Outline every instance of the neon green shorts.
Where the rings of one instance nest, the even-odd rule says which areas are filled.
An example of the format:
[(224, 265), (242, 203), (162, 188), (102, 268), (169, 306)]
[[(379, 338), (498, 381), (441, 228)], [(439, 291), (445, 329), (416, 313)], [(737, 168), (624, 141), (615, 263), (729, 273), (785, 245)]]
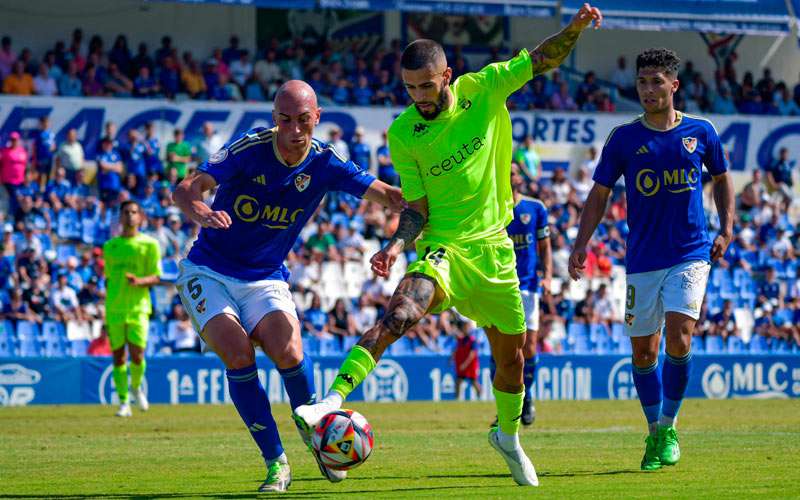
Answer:
[(449, 243), (426, 239), (419, 240), (416, 245), (418, 260), (408, 266), (407, 273), (419, 273), (433, 278), (444, 293), (443, 301), (431, 312), (437, 313), (454, 306), (459, 312), (475, 321), (479, 327), (495, 326), (500, 332), (507, 334), (523, 334), (526, 330), (524, 311), (519, 288), (513, 244), (509, 238), (503, 237), (493, 242)]
[(149, 326), (149, 318), (147, 314), (141, 314), (116, 317), (107, 317), (106, 323), (109, 339), (110, 346), (112, 350), (116, 350), (122, 347), (127, 343), (146, 348)]

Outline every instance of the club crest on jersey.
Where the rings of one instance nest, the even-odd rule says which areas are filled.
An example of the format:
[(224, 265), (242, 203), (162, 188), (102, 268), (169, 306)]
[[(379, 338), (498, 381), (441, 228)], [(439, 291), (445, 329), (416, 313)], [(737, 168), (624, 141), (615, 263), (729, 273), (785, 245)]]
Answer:
[(306, 174), (299, 174), (295, 179), (295, 186), (299, 192), (304, 191), (309, 185), (311, 180), (311, 176)]
[(223, 148), (209, 156), (208, 161), (209, 163), (214, 164), (219, 163), (223, 161), (227, 158), (228, 152), (227, 148)]
[(684, 137), (686, 138), (682, 138), (682, 143), (684, 147), (690, 154), (694, 152), (696, 150), (697, 144), (697, 139), (693, 137)]
[(531, 219), (531, 214), (527, 213), (523, 213), (520, 215), (520, 219), (522, 223), (528, 225)]

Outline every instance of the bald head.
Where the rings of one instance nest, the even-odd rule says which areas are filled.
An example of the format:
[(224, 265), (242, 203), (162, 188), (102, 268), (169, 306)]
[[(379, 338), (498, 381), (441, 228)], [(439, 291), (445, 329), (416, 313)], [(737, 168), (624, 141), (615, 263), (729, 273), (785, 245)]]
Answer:
[(300, 80), (290, 80), (285, 83), (277, 90), (274, 101), (274, 105), (277, 112), (292, 115), (299, 114), (300, 110), (311, 111), (316, 110), (318, 106), (316, 94), (312, 87), (305, 82)]
[(444, 69), (447, 65), (446, 57), (443, 48), (438, 42), (428, 39), (419, 39), (409, 44), (405, 49), (401, 58), (401, 68), (408, 70), (419, 70), (430, 66), (439, 69)]

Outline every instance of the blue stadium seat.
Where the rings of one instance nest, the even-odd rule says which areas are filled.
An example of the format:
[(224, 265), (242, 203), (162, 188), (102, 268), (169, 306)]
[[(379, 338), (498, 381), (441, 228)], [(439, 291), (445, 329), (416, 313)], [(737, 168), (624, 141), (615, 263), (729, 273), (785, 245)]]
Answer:
[(411, 355), (414, 351), (412, 342), (407, 337), (403, 336), (395, 342), (389, 347), (389, 353), (394, 356)]
[(58, 244), (56, 248), (57, 261), (64, 263), (70, 256), (78, 257), (77, 251), (75, 246), (71, 244)]
[(97, 223), (92, 219), (83, 219), (82, 223), (81, 234), (81, 241), (86, 244), (90, 245), (94, 245), (97, 240), (96, 238), (97, 228)]
[(744, 343), (740, 337), (736, 336), (729, 336), (727, 340), (727, 352), (734, 354), (741, 354), (746, 352), (746, 347)]
[(6, 320), (1, 322), (0, 323), (0, 339), (6, 339), (12, 341), (16, 339), (16, 334), (13, 323), (10, 321)]
[(624, 333), (624, 327), (622, 323), (612, 323), (611, 336), (611, 340), (617, 343), (623, 340), (626, 340)]
[(337, 356), (341, 354), (341, 350), (339, 346), (339, 340), (336, 338), (330, 338), (326, 339), (322, 338), (324, 339), (320, 339), (320, 343), (319, 356)]
[(705, 344), (704, 340), (702, 336), (693, 336), (691, 344), (691, 351), (695, 354), (701, 354), (705, 353)]
[(8, 339), (0, 338), (0, 358), (5, 357), (15, 357), (16, 353), (12, 343)]
[(77, 357), (86, 356), (88, 349), (89, 345), (89, 341), (84, 339), (79, 340), (74, 340), (69, 342), (69, 346), (67, 351), (70, 356)]
[(594, 343), (594, 352), (597, 354), (606, 354), (611, 352), (611, 344), (609, 336), (599, 336)]
[(456, 345), (456, 338), (451, 336), (444, 335), (440, 335), (437, 339), (437, 343), (439, 348), (442, 352), (446, 354), (452, 352)]
[(718, 354), (724, 352), (724, 345), (722, 337), (717, 335), (708, 335), (705, 340), (705, 352), (709, 354)]
[(572, 339), (573, 345), (573, 352), (576, 354), (592, 354), (592, 349), (588, 335), (578, 335)]
[(749, 344), (749, 353), (765, 353), (769, 351), (769, 344), (768, 339), (758, 334), (754, 334), (751, 338)]
[(312, 357), (319, 356), (319, 351), (320, 343), (318, 339), (312, 335), (303, 335), (302, 340), (303, 340), (304, 350)]
[(45, 341), (50, 340), (60, 340), (66, 335), (62, 331), (64, 330), (64, 326), (59, 322), (51, 320), (47, 320), (42, 323), (42, 336)]
[(21, 342), (25, 341), (29, 339), (37, 340), (40, 335), (39, 328), (37, 324), (29, 321), (19, 321), (17, 324), (17, 329), (16, 331), (18, 340)]
[(345, 353), (349, 352), (357, 343), (360, 337), (356, 335), (357, 336), (353, 336), (343, 337), (342, 350)]
[(774, 353), (787, 354), (791, 353), (791, 345), (784, 339), (773, 339), (770, 351)]
[(599, 338), (603, 338), (608, 337), (608, 330), (604, 325), (600, 324), (591, 324), (589, 328), (589, 338), (592, 342), (596, 342)]
[(588, 338), (589, 334), (589, 328), (587, 325), (576, 322), (571, 322), (567, 330), (567, 334), (568, 338), (572, 339), (576, 338), (580, 336), (584, 336)]
[(61, 339), (57, 337), (51, 337), (45, 339), (44, 344), (44, 348), (41, 354), (46, 357), (63, 357), (67, 355), (67, 351)]
[(52, 241), (49, 236), (48, 234), (43, 233), (39, 233), (37, 236), (41, 243), (43, 252), (46, 251), (52, 250), (53, 246)]
[(620, 354), (627, 355), (632, 353), (632, 349), (630, 341), (627, 339), (622, 339), (617, 345), (615, 351), (616, 354)]
[(20, 344), (19, 355), (22, 357), (35, 357), (41, 355), (41, 347), (38, 340), (34, 337), (20, 338)]

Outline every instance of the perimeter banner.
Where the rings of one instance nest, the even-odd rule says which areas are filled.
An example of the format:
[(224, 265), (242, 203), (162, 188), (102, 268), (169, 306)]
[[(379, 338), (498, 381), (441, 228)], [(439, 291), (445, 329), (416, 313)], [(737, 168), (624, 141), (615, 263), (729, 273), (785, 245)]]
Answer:
[[(117, 404), (118, 400), (113, 383), (111, 358), (2, 358), (0, 362), (0, 406), (38, 404)], [(738, 398), (800, 398), (800, 355), (774, 355), (752, 356), (728, 355), (695, 355), (687, 397), (719, 399)], [(541, 355), (534, 394), (538, 400), (632, 399), (637, 398), (631, 375), (630, 357), (613, 355), (569, 356)], [(383, 357), (374, 371), (350, 397), (350, 401), (388, 402), (453, 400), (457, 398), (453, 366), (448, 355)], [(151, 403), (186, 404), (221, 404), (230, 402), (224, 367), (215, 356), (183, 356), (155, 357), (148, 359), (145, 388)], [(279, 373), (267, 358), (260, 355), (257, 359), (260, 376), (272, 403), (288, 402)], [(311, 360), (319, 398), (333, 380), (342, 359), (338, 357), (322, 357)], [(466, 399), (489, 401), (492, 397), (487, 358), (481, 358), (480, 380), (481, 392), (466, 391)]]

